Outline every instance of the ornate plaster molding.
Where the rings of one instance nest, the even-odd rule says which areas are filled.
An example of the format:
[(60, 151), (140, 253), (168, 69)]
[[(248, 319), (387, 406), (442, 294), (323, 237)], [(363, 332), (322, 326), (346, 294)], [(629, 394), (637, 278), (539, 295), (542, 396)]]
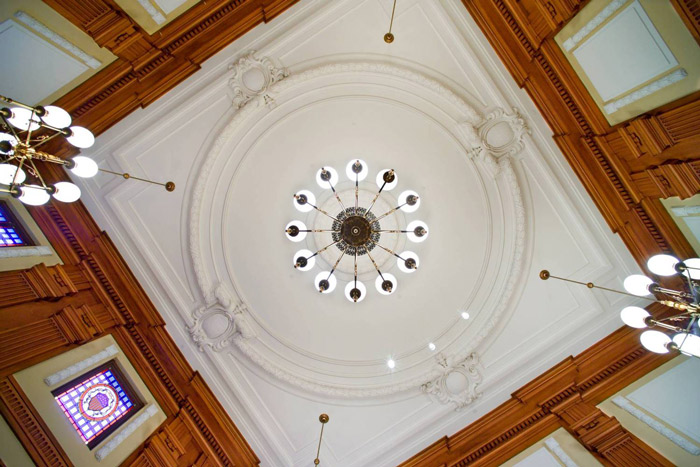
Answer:
[(92, 366), (118, 353), (118, 348), (114, 345), (110, 345), (110, 346), (99, 352), (70, 366), (56, 372), (45, 378), (44, 381), (47, 386), (52, 386), (71, 377)]
[(152, 404), (146, 408), (137, 416), (125, 426), (121, 428), (113, 438), (106, 444), (95, 452), (95, 458), (99, 461), (103, 460), (112, 452), (130, 435), (139, 427), (158, 412), (157, 406)]
[(587, 23), (572, 36), (563, 43), (563, 47), (567, 52), (570, 51), (589, 34), (611, 16), (617, 12), (628, 0), (613, 0), (599, 13), (591, 20)]
[(567, 467), (578, 467), (578, 465), (562, 448), (555, 439), (550, 437), (545, 442), (546, 447)]
[(0, 249), (0, 258), (26, 257), (31, 256), (50, 256), (54, 253), (51, 247), (45, 246), (34, 246), (32, 247), (22, 247), (6, 248)]
[[(272, 85), (289, 76), (289, 72), (287, 68), (277, 68), (273, 63), (269, 57), (258, 57), (255, 51), (251, 51), (229, 66), (228, 70), (233, 70), (232, 76), (229, 80), (229, 85), (232, 90), (233, 94), (232, 102), (233, 106), (239, 109), (247, 104), (251, 100), (256, 99), (260, 102), (266, 105), (274, 104), (274, 100), (269, 92)], [(259, 80), (255, 85), (246, 80), (246, 76)]]
[(159, 25), (165, 23), (166, 19), (161, 13), (161, 12), (157, 10), (149, 0), (138, 0), (138, 2), (147, 12), (154, 21)]
[[(441, 354), (436, 357), (438, 366), (442, 368), (442, 374), (436, 378), (421, 385), (422, 392), (430, 395), (443, 404), (453, 404), (456, 412), (469, 405), (481, 396), (481, 393), (477, 390), (478, 386), (482, 381), (482, 377), (478, 369), (479, 361), (479, 357), (474, 351), (465, 359), (456, 361), (451, 357), (447, 357)], [(452, 392), (448, 381), (452, 375), (463, 378), (465, 385), (464, 389), (458, 392)]]
[[(487, 115), (485, 120), (478, 128), (478, 133), (483, 145), (483, 149), (487, 150), (497, 158), (506, 155), (514, 156), (524, 148), (524, 136), (532, 133), (517, 108), (512, 108), (512, 113), (507, 113), (503, 108), (497, 108)], [(494, 127), (502, 123), (507, 124), (511, 132), (511, 138), (503, 144), (499, 145), (493, 145), (488, 143), (489, 132), (493, 131)]]
[[(210, 312), (220, 312), (221, 303), (210, 303), (192, 313), (195, 323), (190, 329), (190, 335), (201, 349), (207, 346), (220, 350), (233, 341), (237, 349), (263, 370), (278, 379), (304, 390), (335, 397), (354, 398), (380, 397), (417, 389), (434, 380), (444, 373), (444, 369), (438, 365), (420, 374), (402, 381), (367, 388), (351, 387), (346, 385), (320, 382), (309, 377), (294, 373), (261, 353), (258, 340), (249, 334), (232, 330), (227, 331), (226, 337), (213, 342), (203, 334), (201, 323)], [(395, 65), (369, 62), (327, 64), (291, 75), (270, 85), (269, 92), (281, 97), (284, 92), (313, 80), (336, 75), (373, 75), (406, 82), (411, 85), (417, 85), (450, 102), (457, 110), (455, 134), (459, 135), (468, 157), (473, 151), (481, 152), (485, 145), (477, 130), (485, 121), (478, 112), (461, 97), (437, 81), (416, 72)], [(521, 188), (510, 157), (516, 151), (504, 151), (497, 159), (489, 150), (485, 152), (495, 165), (492, 176), (506, 186), (510, 197), (511, 217), (514, 221), (515, 235), (513, 243), (509, 246), (512, 259), (499, 301), (494, 310), (488, 310), (489, 317), (476, 336), (464, 348), (450, 356), (450, 361), (465, 362), (496, 326), (507, 308), (516, 289), (525, 256), (526, 217)], [(210, 296), (213, 289), (202, 258), (202, 233), (200, 229), (204, 198), (208, 183), (197, 183), (193, 189), (189, 220), (189, 248), (198, 285), (205, 296)], [(260, 106), (248, 105), (244, 103), (223, 128), (202, 161), (197, 179), (208, 180), (216, 162), (221, 157), (224, 147), (249, 118), (259, 111)], [(507, 121), (509, 117), (523, 129), (525, 125), (516, 112), (512, 114), (500, 113)], [(229, 316), (236, 323), (236, 317)]]
[[(246, 319), (247, 307), (244, 303), (235, 303), (220, 284), (208, 295), (206, 304), (193, 312), (194, 324), (188, 328), (191, 338), (202, 352), (208, 347), (217, 352), (221, 351), (234, 341), (235, 336), (239, 336), (244, 339), (249, 339), (255, 335)], [(227, 323), (226, 328), (219, 334), (208, 336), (203, 323), (217, 315), (223, 316)]]
[(661, 89), (680, 81), (688, 76), (688, 74), (685, 69), (681, 68), (661, 78), (660, 78), (620, 99), (615, 100), (610, 103), (605, 105), (604, 109), (606, 113), (611, 114), (622, 108), (656, 92)]

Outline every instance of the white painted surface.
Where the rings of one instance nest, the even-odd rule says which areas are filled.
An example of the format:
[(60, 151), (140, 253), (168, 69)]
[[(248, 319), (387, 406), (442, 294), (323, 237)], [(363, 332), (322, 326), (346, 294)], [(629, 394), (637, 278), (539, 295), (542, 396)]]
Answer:
[(608, 101), (660, 75), (679, 64), (661, 37), (641, 5), (636, 0), (621, 11), (609, 22), (573, 51), (574, 55), (604, 101)]
[(542, 447), (518, 463), (513, 467), (560, 467), (562, 464), (551, 454), (547, 448)]
[(88, 67), (48, 42), (12, 20), (9, 19), (0, 24), (0, 61), (3, 65), (0, 69), (0, 93), (24, 103), (33, 105), (45, 98), (83, 73)]
[[(536, 277), (540, 270), (615, 287), (636, 267), (623, 245), (610, 231), (551, 139), (550, 130), (525, 94), (518, 89), (458, 0), (427, 0), (404, 3), (393, 29), (397, 39), (391, 46), (381, 41), (390, 16), (385, 0), (339, 1), (302, 1), (269, 24), (260, 26), (203, 64), (202, 69), (148, 108), (138, 110), (100, 136), (95, 146), (84, 152), (110, 168), (178, 184), (174, 194), (150, 185), (101, 175), (80, 183), (87, 207), (113, 239), (168, 324), (169, 331), (194, 368), (201, 372), (265, 465), (308, 465), (315, 453), (321, 411), (330, 415), (320, 459), (328, 466), (396, 465), (444, 435), (450, 435), (508, 399), (510, 393), (569, 354), (576, 354), (620, 326), (617, 311), (623, 304), (617, 297)], [(373, 289), (363, 304), (354, 306), (340, 296), (342, 280), (336, 294), (322, 297), (310, 286), (314, 273), (300, 274), (289, 266), (296, 247), (285, 239), (281, 228), (297, 216), (290, 197), (299, 188), (310, 187), (319, 164), (329, 163), (341, 171), (348, 159), (361, 153), (373, 171), (395, 164), (401, 189), (413, 188), (425, 197), (419, 211), (405, 219), (423, 219), (431, 229), (430, 239), (414, 248), (421, 256), (421, 270), (410, 276), (390, 270), (401, 281), (396, 296), (380, 297)], [(420, 392), (420, 377), (442, 368), (436, 358), (442, 354), (456, 368), (467, 351), (478, 352), (481, 396), (457, 414), (453, 407)], [(292, 72), (269, 89), (273, 106), (254, 99), (239, 110), (233, 105), (229, 66), (252, 49)], [(479, 122), (498, 107), (509, 113), (516, 106), (533, 135), (509, 132), (494, 124), (494, 133), (482, 135), (502, 160), (510, 159), (510, 171), (487, 153), (470, 153)], [(390, 354), (397, 362), (391, 373), (385, 363)], [(524, 231), (518, 232), (518, 212), (523, 216)], [(435, 353), (426, 348), (429, 341), (438, 345)], [(466, 307), (471, 319), (459, 317)]]
[(178, 7), (186, 2), (188, 0), (153, 0), (166, 14), (170, 13)]

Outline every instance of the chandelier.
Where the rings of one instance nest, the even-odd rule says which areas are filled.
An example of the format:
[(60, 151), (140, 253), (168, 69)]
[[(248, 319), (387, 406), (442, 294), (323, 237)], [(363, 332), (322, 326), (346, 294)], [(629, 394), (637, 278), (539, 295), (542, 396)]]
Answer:
[(314, 267), (317, 256), (332, 248), (338, 249), (339, 254), (330, 270), (323, 270), (315, 276), (314, 283), (317, 290), (323, 294), (331, 293), (337, 286), (336, 270), (345, 256), (353, 259), (353, 278), (345, 287), (345, 297), (356, 304), (366, 297), (366, 287), (358, 278), (358, 260), (367, 256), (377, 274), (375, 286), (381, 295), (392, 295), (397, 289), (397, 280), (395, 276), (381, 270), (373, 255), (373, 251), (382, 251), (396, 258), (398, 269), (405, 273), (413, 273), (419, 266), (419, 256), (411, 251), (397, 253), (379, 243), (382, 235), (405, 234), (410, 241), (418, 244), (428, 238), (427, 224), (419, 220), (410, 221), (405, 229), (392, 228), (382, 229), (382, 222), (397, 211), (408, 213), (416, 212), (420, 204), (420, 198), (414, 190), (403, 191), (398, 197), (398, 205), (377, 216), (372, 210), (382, 193), (394, 189), (398, 183), (398, 177), (394, 169), (385, 169), (379, 172), (376, 178), (377, 190), (367, 207), (360, 206), (360, 184), (370, 173), (364, 160), (354, 159), (347, 164), (346, 175), (354, 185), (354, 203), (346, 208), (336, 188), (339, 181), (338, 173), (332, 167), (323, 167), (316, 173), (316, 181), (321, 188), (330, 190), (338, 205), (338, 212), (333, 215), (316, 205), (316, 198), (310, 190), (302, 190), (293, 195), (293, 203), (297, 210), (303, 213), (315, 211), (329, 222), (328, 228), (309, 229), (301, 220), (295, 220), (286, 225), (285, 231), (287, 238), (293, 242), (302, 242), (309, 233), (319, 234), (323, 233), (330, 234), (330, 243), (314, 252), (304, 249), (297, 251), (293, 258), (293, 267), (300, 271), (309, 271)]
[(678, 351), (689, 356), (700, 357), (700, 258), (693, 258), (682, 261), (670, 255), (660, 254), (650, 258), (647, 263), (648, 269), (658, 277), (679, 275), (687, 287), (683, 290), (675, 290), (662, 287), (649, 277), (637, 274), (628, 276), (623, 283), (625, 292), (598, 286), (590, 282), (586, 283), (564, 278), (553, 276), (546, 270), (540, 271), (540, 278), (544, 280), (551, 278), (584, 285), (590, 288), (597, 288), (608, 291), (638, 297), (642, 297), (651, 302), (659, 303), (676, 311), (672, 316), (655, 319), (646, 309), (636, 306), (627, 306), (621, 310), (620, 316), (623, 323), (631, 327), (640, 329), (649, 328), (640, 335), (641, 344), (648, 350), (657, 353), (664, 354), (670, 351)]
[[(86, 128), (78, 126), (71, 126), (72, 120), (68, 112), (57, 106), (30, 106), (0, 95), (0, 100), (12, 106), (0, 108), (0, 185), (6, 185), (10, 188), (0, 188), (0, 193), (8, 193), (26, 204), (38, 206), (47, 203), (51, 196), (62, 202), (73, 202), (79, 199), (81, 192), (78, 186), (70, 182), (62, 181), (47, 186), (34, 161), (47, 162), (63, 166), (77, 176), (86, 178), (93, 177), (99, 171), (121, 176), (126, 179), (134, 179), (164, 186), (168, 192), (176, 189), (173, 182), (159, 183), (144, 178), (134, 177), (127, 173), (120, 173), (98, 168), (96, 162), (86, 156), (76, 156), (69, 159), (63, 159), (43, 151), (38, 148), (55, 138), (62, 137), (72, 145), (83, 149), (91, 147), (95, 141), (94, 135)], [(28, 173), (31, 177), (31, 183), (27, 177)]]

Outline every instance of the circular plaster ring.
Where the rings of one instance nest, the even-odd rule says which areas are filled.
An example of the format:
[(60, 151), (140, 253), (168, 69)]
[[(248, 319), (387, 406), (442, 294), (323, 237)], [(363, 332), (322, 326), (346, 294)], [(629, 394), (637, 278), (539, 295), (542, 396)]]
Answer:
[[(328, 395), (354, 398), (384, 396), (416, 388), (439, 375), (441, 371), (429, 354), (407, 351), (397, 356), (397, 371), (387, 374), (384, 359), (347, 362), (314, 354), (278, 337), (269, 342), (270, 333), (257, 319), (254, 310), (239, 319), (247, 319), (257, 332), (249, 339), (237, 334), (232, 340), (240, 351), (265, 372), (302, 389)], [(323, 93), (327, 82), (341, 80), (350, 82), (356, 79), (387, 85), (390, 81), (393, 87), (424, 99), (433, 118), (442, 117), (444, 130), (463, 146), (463, 154), (469, 154), (473, 148), (484, 144), (474, 128), (482, 119), (464, 100), (436, 81), (409, 70), (395, 66), (370, 63), (346, 63), (322, 66), (292, 76), (271, 86), (279, 106), (273, 112), (292, 102), (299, 93)], [(457, 319), (449, 328), (459, 329), (462, 334), (449, 336), (450, 329), (437, 342), (449, 340), (443, 348), (453, 359), (465, 358), (479, 347), (511, 304), (511, 298), (521, 283), (518, 279), (523, 268), (525, 241), (525, 216), (520, 185), (510, 160), (504, 157), (498, 164), (500, 168), (494, 188), (499, 194), (489, 201), (508, 225), (503, 227), (510, 233), (502, 238), (500, 253), (491, 253), (490, 257), (502, 259), (496, 267), (509, 273), (499, 277), (494, 288), (482, 287), (490, 294), (473, 314), (468, 326)], [(214, 191), (216, 186), (231, 186), (231, 180), (220, 179), (227, 164), (231, 164), (232, 152), (244, 142), (249, 145), (256, 142), (246, 141), (255, 122), (272, 113), (268, 108), (248, 105), (240, 109), (215, 139), (202, 164), (194, 187), (189, 220), (190, 250), (197, 280), (204, 295), (209, 296), (213, 288), (227, 273), (215, 266), (213, 257), (219, 254), (211, 249), (218, 240), (221, 223), (217, 218), (224, 203)], [(233, 279), (229, 278), (227, 288), (237, 303), (244, 300)], [(356, 370), (349, 378), (336, 375), (349, 364)], [(277, 350), (270, 351), (272, 345), (285, 347), (284, 358)]]

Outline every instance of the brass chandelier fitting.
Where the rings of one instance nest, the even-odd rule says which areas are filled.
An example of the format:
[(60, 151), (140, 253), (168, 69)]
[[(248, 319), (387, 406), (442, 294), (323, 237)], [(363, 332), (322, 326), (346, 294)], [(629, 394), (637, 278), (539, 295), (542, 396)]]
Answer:
[[(46, 162), (63, 166), (77, 176), (87, 178), (94, 176), (100, 171), (163, 186), (168, 191), (172, 191), (176, 188), (174, 182), (161, 183), (138, 177), (99, 168), (93, 160), (84, 156), (76, 156), (70, 159), (62, 159), (37, 148), (57, 137), (62, 136), (73, 146), (84, 149), (92, 146), (95, 141), (94, 135), (86, 128), (78, 126), (71, 126), (72, 120), (68, 112), (57, 106), (39, 106), (33, 107), (0, 95), (0, 100), (12, 106), (0, 108), (0, 185), (7, 185), (9, 188), (0, 188), (0, 192), (8, 193), (26, 204), (38, 206), (47, 203), (51, 197), (63, 202), (73, 202), (79, 199), (81, 192), (78, 186), (70, 182), (63, 181), (47, 186), (34, 161)], [(27, 173), (33, 178), (33, 183), (27, 183)]]
[(329, 419), (328, 415), (324, 413), (319, 416), (319, 420), (321, 424), (321, 428), (316, 458), (314, 460), (314, 465), (319, 465), (320, 461), (319, 457), (322, 440), (324, 427), (326, 423), (328, 423)]
[(384, 36), (384, 41), (387, 43), (391, 43), (394, 41), (395, 37), (391, 31), (392, 31), (393, 22), (396, 5), (396, 0), (394, 0), (392, 10), (390, 22), (389, 30)]
[(658, 303), (678, 311), (678, 313), (668, 317), (656, 319), (645, 309), (637, 306), (628, 306), (621, 310), (620, 317), (624, 324), (634, 328), (657, 328), (663, 330), (651, 329), (642, 332), (640, 339), (641, 343), (646, 349), (656, 353), (664, 354), (674, 350), (690, 356), (700, 357), (700, 258), (693, 258), (682, 261), (670, 255), (660, 254), (650, 258), (647, 263), (648, 269), (657, 276), (667, 276), (680, 275), (684, 280), (687, 290), (675, 290), (662, 287), (647, 276), (637, 274), (628, 276), (623, 283), (626, 292), (598, 286), (590, 282), (586, 283), (551, 275), (547, 270), (540, 271), (540, 279), (545, 280), (551, 278), (574, 283), (634, 297), (641, 297), (651, 302)]
[(371, 252), (377, 247), (397, 258), (397, 266), (402, 272), (411, 273), (419, 267), (419, 258), (415, 253), (408, 251), (397, 253), (379, 243), (382, 235), (389, 234), (406, 234), (409, 240), (415, 243), (419, 243), (427, 239), (429, 232), (426, 224), (419, 220), (410, 221), (405, 229), (382, 229), (380, 221), (399, 210), (408, 213), (416, 211), (420, 204), (420, 199), (416, 191), (406, 190), (399, 195), (397, 206), (378, 216), (371, 211), (382, 192), (391, 190), (397, 186), (397, 173), (392, 169), (385, 169), (379, 172), (376, 179), (378, 190), (367, 208), (359, 206), (359, 185), (367, 176), (369, 171), (364, 161), (357, 159), (349, 162), (346, 168), (346, 173), (349, 179), (354, 182), (354, 206), (345, 207), (335, 187), (339, 180), (337, 172), (331, 167), (323, 167), (317, 172), (316, 180), (320, 187), (330, 189), (338, 203), (340, 210), (335, 216), (317, 207), (315, 195), (310, 190), (303, 190), (294, 194), (293, 203), (297, 210), (304, 213), (315, 210), (333, 222), (329, 229), (308, 229), (302, 221), (294, 220), (285, 227), (286, 237), (293, 242), (302, 242), (308, 233), (330, 233), (333, 241), (315, 252), (304, 249), (297, 251), (293, 258), (293, 267), (300, 271), (309, 271), (314, 267), (317, 256), (332, 247), (336, 247), (341, 252), (331, 269), (323, 271), (317, 274), (314, 281), (315, 287), (322, 293), (330, 293), (336, 288), (337, 280), (334, 274), (345, 254), (354, 258), (354, 280), (348, 283), (344, 290), (346, 298), (355, 303), (362, 301), (366, 295), (366, 287), (358, 278), (358, 259), (367, 255), (378, 275), (374, 285), (381, 295), (391, 295), (396, 291), (397, 280), (394, 275), (381, 271)]

